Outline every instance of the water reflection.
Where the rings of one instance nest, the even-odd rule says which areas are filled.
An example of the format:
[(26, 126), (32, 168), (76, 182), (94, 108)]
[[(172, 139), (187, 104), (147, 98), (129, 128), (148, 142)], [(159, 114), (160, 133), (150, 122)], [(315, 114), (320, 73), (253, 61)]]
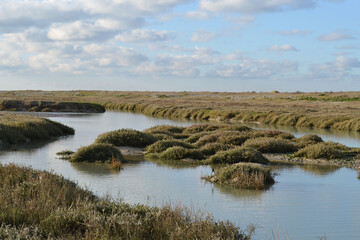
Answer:
[(233, 187), (227, 186), (226, 185), (214, 184), (206, 182), (206, 184), (212, 184), (212, 192), (214, 195), (215, 189), (222, 194), (228, 195), (232, 195), (231, 196), (239, 199), (248, 200), (261, 200), (263, 195), (266, 191), (271, 191), (271, 188), (266, 190), (253, 190), (241, 189), (237, 189)]
[(108, 164), (94, 163), (71, 163), (71, 166), (76, 170), (81, 173), (86, 174), (90, 176), (100, 176), (115, 175), (119, 174), (121, 170), (120, 171), (118, 170), (111, 169)]
[(341, 168), (340, 167), (328, 165), (298, 165), (298, 167), (306, 171), (307, 172), (312, 174), (316, 176), (323, 176), (335, 173), (337, 171)]

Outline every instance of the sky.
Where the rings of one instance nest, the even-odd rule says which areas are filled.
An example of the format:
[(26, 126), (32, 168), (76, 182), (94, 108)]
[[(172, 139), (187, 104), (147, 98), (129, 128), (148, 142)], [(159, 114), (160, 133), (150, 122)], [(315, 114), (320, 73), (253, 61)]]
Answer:
[(360, 0), (354, 0), (23, 0), (0, 0), (0, 90), (75, 90), (188, 91), (229, 91), (234, 92), (255, 91), (360, 91), (360, 13)]

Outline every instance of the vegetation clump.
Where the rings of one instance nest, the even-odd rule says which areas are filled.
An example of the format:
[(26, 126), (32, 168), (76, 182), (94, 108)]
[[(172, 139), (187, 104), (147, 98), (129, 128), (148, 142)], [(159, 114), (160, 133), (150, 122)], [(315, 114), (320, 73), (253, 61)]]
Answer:
[(71, 156), (75, 153), (73, 151), (69, 150), (65, 150), (63, 151), (57, 152), (56, 155), (59, 156), (60, 159), (66, 160), (70, 160)]
[(94, 143), (94, 144), (87, 146), (79, 148), (75, 153), (71, 155), (70, 161), (75, 162), (105, 162), (109, 163), (112, 161), (123, 161), (124, 159), (119, 149), (112, 145), (108, 144), (98, 143)]
[(292, 142), (288, 140), (284, 139), (280, 139), (267, 137), (262, 137), (260, 138), (250, 139), (246, 141), (243, 145), (244, 147), (248, 147), (253, 148), (263, 153), (288, 153), (293, 152), (297, 150), (297, 146)]
[(321, 142), (316, 144), (307, 146), (307, 147), (301, 149), (294, 153), (295, 158), (296, 157), (304, 157), (310, 159), (318, 159), (322, 158), (327, 159), (338, 159), (343, 157), (343, 152), (339, 148), (342, 146), (329, 142)]
[(172, 208), (168, 206), (160, 207), (151, 207), (143, 205), (131, 205), (96, 197), (90, 192), (82, 189), (72, 182), (54, 174), (42, 171), (36, 171), (28, 168), (12, 165), (0, 166), (0, 239), (7, 239), (225, 239), (250, 240), (249, 236), (229, 222), (215, 221), (212, 217), (200, 218), (183, 208)]
[(236, 146), (228, 144), (223, 144), (215, 142), (211, 143), (206, 144), (199, 149), (204, 155), (213, 155), (218, 152), (221, 151), (229, 150), (230, 149), (236, 147)]
[(267, 188), (275, 183), (274, 176), (269, 169), (261, 166), (257, 164), (249, 163), (239, 163), (223, 167), (215, 171), (214, 175), (203, 178), (210, 182), (219, 184), (224, 185), (228, 185), (237, 188), (262, 190)]
[(303, 148), (309, 145), (313, 145), (318, 143), (323, 142), (322, 138), (316, 135), (312, 134), (308, 134), (296, 139), (296, 141), (297, 145), (301, 148)]
[(147, 153), (160, 153), (171, 147), (178, 146), (189, 149), (195, 148), (192, 145), (182, 141), (176, 140), (161, 140), (149, 145), (146, 149)]
[(97, 113), (101, 113), (105, 112), (105, 107), (100, 104), (95, 103), (71, 102), (62, 102), (40, 101), (34, 101), (12, 100), (4, 100), (0, 102), (0, 111), (18, 111), (41, 112), (76, 112)]
[(213, 164), (231, 164), (241, 162), (248, 162), (264, 164), (268, 164), (269, 160), (263, 156), (260, 152), (252, 148), (240, 147), (237, 148), (218, 152), (209, 158), (209, 162)]
[(20, 144), (26, 143), (35, 140), (48, 140), (56, 137), (68, 135), (72, 135), (76, 132), (73, 128), (69, 127), (57, 122), (42, 118), (26, 115), (20, 114), (16, 114), (0, 113), (0, 149), (8, 147), (11, 145)]
[(111, 144), (117, 146), (139, 147), (145, 147), (159, 140), (150, 134), (144, 133), (136, 130), (130, 129), (119, 129), (121, 130), (117, 130), (109, 132), (99, 135), (95, 141), (96, 143), (100, 143)]
[(187, 158), (196, 160), (200, 160), (205, 159), (205, 157), (200, 151), (193, 149), (189, 149), (182, 147), (178, 146), (174, 146), (167, 149), (159, 155), (160, 158), (164, 160), (176, 160), (187, 159)]
[(155, 134), (160, 134), (169, 136), (172, 138), (186, 138), (187, 136), (183, 134), (185, 127), (181, 127), (168, 125), (159, 125), (147, 129), (142, 132), (150, 134), (154, 135)]

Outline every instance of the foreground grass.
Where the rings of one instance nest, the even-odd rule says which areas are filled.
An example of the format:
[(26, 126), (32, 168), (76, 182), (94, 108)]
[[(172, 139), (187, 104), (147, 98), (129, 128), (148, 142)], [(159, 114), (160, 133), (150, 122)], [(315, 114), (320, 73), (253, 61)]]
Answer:
[(0, 165), (0, 239), (245, 239), (250, 239), (250, 236), (241, 231), (230, 222), (215, 221), (210, 217), (202, 218), (188, 210), (179, 208), (172, 209), (169, 205), (161, 208), (140, 205), (130, 205), (96, 197), (90, 192), (79, 188), (76, 184), (57, 175), (42, 171), (36, 171), (28, 168), (12, 165), (4, 166)]
[(74, 129), (57, 122), (42, 118), (25, 115), (17, 114), (0, 113), (0, 149), (9, 147), (12, 145), (21, 144), (36, 140), (47, 140), (56, 137), (67, 135), (72, 135), (76, 132)]

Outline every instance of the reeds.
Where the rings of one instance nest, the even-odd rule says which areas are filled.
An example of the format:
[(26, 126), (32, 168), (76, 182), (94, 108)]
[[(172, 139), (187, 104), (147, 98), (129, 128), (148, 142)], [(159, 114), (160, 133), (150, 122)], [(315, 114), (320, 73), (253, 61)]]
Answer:
[(167, 206), (161, 207), (151, 207), (143, 205), (130, 205), (96, 197), (90, 192), (79, 188), (76, 184), (57, 175), (42, 171), (36, 171), (28, 168), (11, 165), (4, 166), (0, 165), (0, 239), (7, 239), (229, 239), (250, 240), (249, 236), (229, 222), (215, 221), (211, 216), (204, 218), (184, 208)]

